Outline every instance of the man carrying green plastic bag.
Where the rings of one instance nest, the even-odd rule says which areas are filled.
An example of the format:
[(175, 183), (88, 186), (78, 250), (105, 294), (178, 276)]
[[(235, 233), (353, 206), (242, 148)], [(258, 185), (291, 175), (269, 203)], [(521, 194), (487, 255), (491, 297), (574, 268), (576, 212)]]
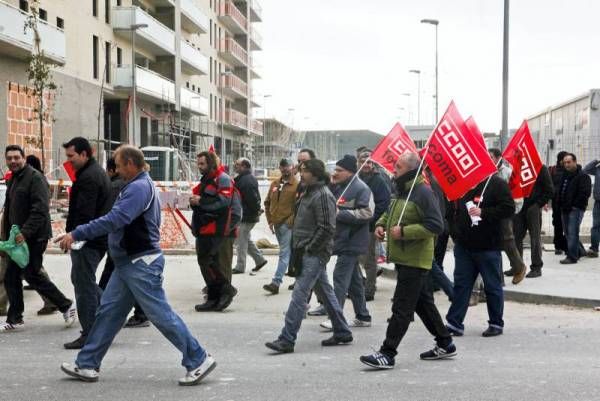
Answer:
[(25, 268), (29, 262), (29, 249), (27, 243), (24, 241), (19, 244), (16, 243), (15, 238), (17, 236), (20, 234), (20, 228), (16, 225), (12, 225), (10, 232), (9, 237), (7, 241), (0, 241), (0, 251), (5, 252), (11, 260), (12, 260), (21, 268)]

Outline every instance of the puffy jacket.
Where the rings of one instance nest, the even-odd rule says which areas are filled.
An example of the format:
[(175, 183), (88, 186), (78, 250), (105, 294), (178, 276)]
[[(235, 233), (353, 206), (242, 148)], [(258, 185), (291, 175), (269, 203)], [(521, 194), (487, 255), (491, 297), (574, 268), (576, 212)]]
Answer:
[(346, 254), (361, 255), (366, 253), (368, 249), (369, 237), (369, 225), (373, 216), (372, 197), (371, 190), (360, 178), (356, 177), (345, 184), (331, 185), (331, 190), (337, 201), (336, 230), (333, 251), (334, 255)]
[(334, 197), (324, 182), (321, 181), (316, 184), (304, 187), (302, 195), (298, 200), (296, 206), (296, 213), (292, 233), (292, 247), (296, 249), (303, 248), (305, 253), (319, 257), (323, 261), (328, 261), (332, 253), (333, 241), (336, 229), (336, 202)]
[(391, 199), (391, 190), (390, 183), (386, 181), (382, 173), (376, 171), (371, 174), (359, 174), (362, 181), (368, 186), (372, 193), (375, 206), (372, 218), (369, 227), (370, 232), (374, 232), (376, 223), (383, 214), (388, 209)]
[[(89, 222), (108, 213), (112, 206), (112, 194), (110, 181), (107, 174), (93, 158), (90, 158), (86, 164), (76, 172), (76, 179), (73, 184), (70, 195), (69, 202), (69, 209), (66, 224), (66, 231), (71, 232), (78, 226)], [(107, 250), (107, 238), (105, 235), (86, 242), (85, 246), (96, 249)]]
[(465, 204), (469, 201), (473, 201), (476, 206), (481, 198), (483, 189), (485, 185), (485, 180), (458, 200), (450, 203), (449, 214), (450, 234), (454, 242), (472, 251), (482, 251), (501, 250), (502, 246), (501, 220), (513, 217), (515, 209), (515, 204), (507, 183), (495, 175), (491, 177), (480, 205), (482, 212), (481, 216), (482, 220), (474, 227)]
[(22, 234), (29, 241), (47, 241), (52, 235), (51, 224), (49, 212), (49, 191), (48, 184), (43, 175), (29, 165), (25, 165), (25, 167), (12, 175), (12, 176), (7, 182), (7, 188), (4, 208), (2, 228), (3, 239), (7, 239), (8, 234), (12, 225), (15, 224), (19, 226)]
[[(437, 198), (429, 186), (424, 183), (422, 176), (418, 176), (410, 198), (407, 200), (407, 194), (412, 184), (412, 179), (405, 183), (403, 188), (397, 188), (398, 198), (391, 201), (388, 211), (384, 213), (377, 223), (377, 226), (385, 227), (387, 238), (387, 260), (392, 263), (429, 270), (432, 264), (435, 238), (443, 232), (444, 228), (443, 218), (439, 207)], [(400, 240), (391, 239), (390, 232), (392, 227), (397, 226), (403, 209), (406, 204), (406, 208), (400, 224), (404, 233)]]
[(259, 221), (259, 219), (261, 208), (261, 199), (256, 178), (252, 175), (249, 170), (239, 174), (235, 179), (235, 186), (241, 195), (243, 213), (242, 222), (247, 223), (255, 223)]
[(577, 165), (577, 169), (574, 173), (564, 172), (562, 180), (560, 184), (559, 193), (559, 205), (561, 210), (565, 211), (569, 211), (573, 208), (584, 210), (587, 208), (588, 200), (591, 195), (591, 180), (589, 176), (583, 172), (581, 166)]
[(219, 166), (216, 170), (202, 176), (200, 183), (193, 190), (193, 194), (201, 196), (199, 206), (192, 206), (192, 232), (194, 236), (199, 237), (207, 236), (211, 237), (215, 236), (220, 237), (229, 235), (231, 212), (232, 200), (235, 189), (231, 177), (226, 174), (223, 167)]
[(600, 160), (596, 159), (588, 163), (583, 169), (584, 173), (591, 175), (589, 176), (594, 176), (593, 196), (596, 201), (600, 201)]

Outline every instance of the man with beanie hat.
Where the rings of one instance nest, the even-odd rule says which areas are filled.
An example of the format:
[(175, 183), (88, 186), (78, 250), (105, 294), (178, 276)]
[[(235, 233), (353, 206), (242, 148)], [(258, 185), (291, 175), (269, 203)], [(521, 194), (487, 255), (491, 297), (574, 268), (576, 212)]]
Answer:
[[(333, 250), (333, 254), (338, 256), (333, 274), (334, 290), (339, 303), (342, 308), (347, 294), (351, 300), (355, 313), (355, 319), (350, 323), (350, 327), (371, 327), (371, 317), (367, 309), (363, 282), (358, 263), (358, 257), (367, 253), (369, 241), (369, 227), (373, 214), (373, 203), (371, 189), (361, 180), (356, 175), (357, 169), (357, 158), (352, 155), (346, 155), (337, 162), (331, 178), (332, 182), (330, 188), (337, 201), (336, 224), (336, 229)], [(326, 321), (321, 324), (323, 328), (332, 329), (331, 322)]]

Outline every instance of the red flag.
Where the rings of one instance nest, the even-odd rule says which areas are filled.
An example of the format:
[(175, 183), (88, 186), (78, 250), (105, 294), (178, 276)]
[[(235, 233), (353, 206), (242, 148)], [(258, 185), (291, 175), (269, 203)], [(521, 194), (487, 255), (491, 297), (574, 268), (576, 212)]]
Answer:
[(407, 151), (417, 152), (416, 146), (408, 134), (401, 125), (400, 123), (396, 123), (390, 132), (381, 140), (372, 153), (371, 159), (385, 168), (392, 173), (394, 173), (394, 166), (399, 156)]
[(526, 121), (524, 121), (521, 126), (511, 139), (504, 151), (502, 157), (511, 164), (513, 171), (509, 183), (513, 198), (526, 198), (531, 194), (538, 175), (543, 163), (542, 162), (530, 132)]
[(427, 154), (425, 160), (449, 200), (454, 200), (458, 199), (486, 178), (497, 171), (496, 167), (485, 148), (467, 126), (460, 115), (454, 103), (452, 101), (447, 110), (431, 135), (428, 142)]
[(13, 174), (12, 171), (8, 170), (5, 174), (3, 178), (4, 181), (7, 181), (11, 179)]
[(63, 166), (68, 176), (73, 183), (76, 181), (76, 175), (75, 170), (72, 165), (71, 162), (67, 161), (63, 163)]
[(480, 143), (484, 148), (488, 148), (485, 144), (484, 138), (476, 123), (474, 119), (471, 115), (466, 121), (465, 119), (465, 124), (472, 134)]
[(215, 148), (213, 144), (210, 144), (208, 152), (211, 153), (215, 153)]

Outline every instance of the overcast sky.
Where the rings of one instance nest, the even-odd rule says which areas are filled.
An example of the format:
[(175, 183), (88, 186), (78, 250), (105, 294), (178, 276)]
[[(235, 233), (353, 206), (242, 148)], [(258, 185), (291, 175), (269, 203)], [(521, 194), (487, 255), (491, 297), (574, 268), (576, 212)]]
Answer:
[[(268, 93), (266, 112), (299, 129), (369, 129), (385, 134), (397, 120), (406, 125), (417, 124), (417, 75), (408, 73), (409, 69), (421, 69), (421, 124), (432, 124), (434, 114), (434, 26), (419, 23), (422, 18), (439, 19), (439, 112), (441, 117), (450, 100), (454, 99), (464, 119), (473, 114), (483, 132), (499, 131), (501, 124), (502, 44), (503, 0), (312, 0), (259, 0), (263, 10), (263, 23), (257, 25), (263, 37), (263, 52), (254, 53), (264, 78), (255, 85), (258, 99)], [(600, 0), (512, 0), (511, 7), (509, 126), (516, 129), (522, 119), (548, 106), (568, 99), (600, 85), (600, 31), (598, 24)], [(262, 117), (263, 109), (256, 109), (257, 116)]]

